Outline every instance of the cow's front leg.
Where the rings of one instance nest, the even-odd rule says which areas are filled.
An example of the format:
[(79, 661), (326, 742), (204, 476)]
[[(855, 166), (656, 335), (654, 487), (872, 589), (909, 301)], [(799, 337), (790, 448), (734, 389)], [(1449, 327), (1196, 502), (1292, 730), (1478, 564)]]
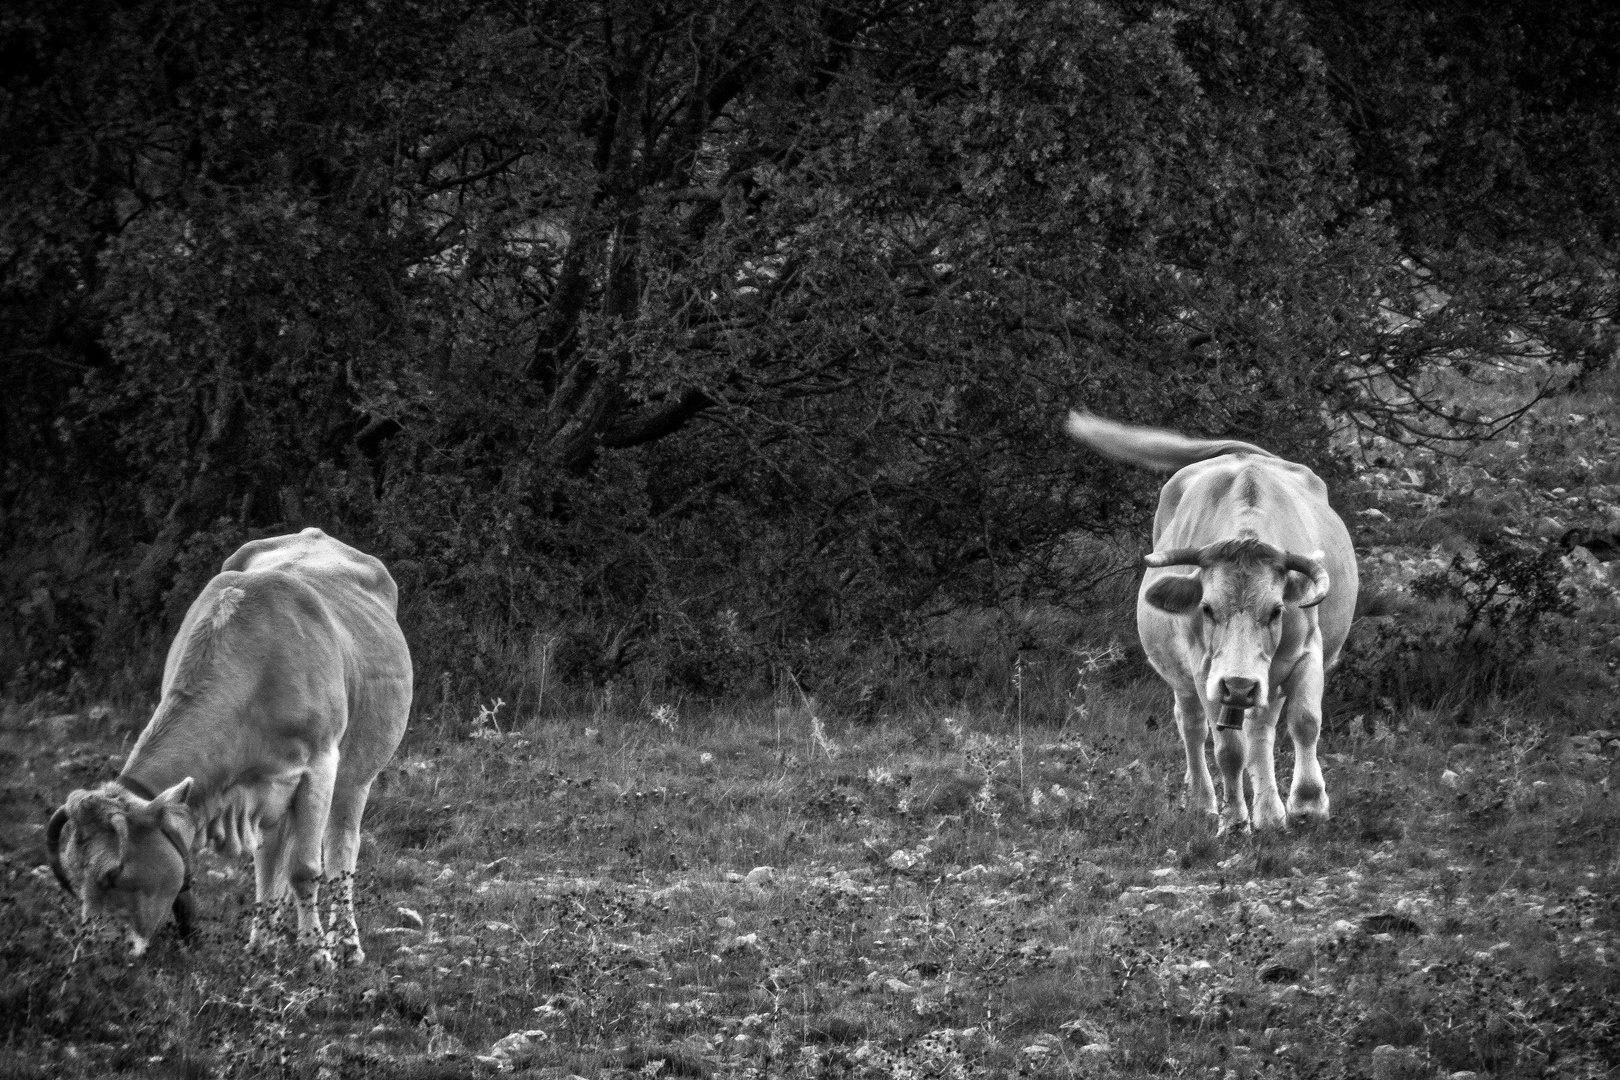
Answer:
[(1177, 691), (1175, 703), (1175, 716), (1184, 747), (1186, 760), (1185, 787), (1185, 807), (1188, 811), (1216, 815), (1218, 811), (1213, 782), (1209, 769), (1206, 754), (1209, 728), (1201, 698), (1195, 691), (1183, 692)]
[(1256, 829), (1287, 829), (1287, 818), (1276, 780), (1274, 751), (1277, 721), (1282, 709), (1283, 699), (1281, 694), (1275, 692), (1266, 707), (1249, 710), (1245, 720), (1244, 734), (1247, 742), (1248, 768), (1254, 796), (1253, 824)]
[(318, 894), (323, 871), (323, 843), (332, 799), (337, 761), (334, 752), (313, 762), (293, 798), (289, 820), (290, 828), (288, 878), (297, 912), (297, 937), (300, 947), (309, 951), (311, 965), (319, 969), (330, 969), (336, 965), (324, 939), (318, 909)]
[(1219, 728), (1215, 722), (1220, 710), (1219, 704), (1206, 701), (1204, 705), (1206, 721), (1215, 731), (1215, 757), (1222, 781), (1222, 793), (1218, 833), (1246, 831), (1249, 827), (1249, 811), (1243, 784), (1243, 774), (1245, 762), (1245, 739), (1242, 731)]
[(1323, 671), (1319, 650), (1314, 650), (1299, 663), (1288, 681), (1286, 719), (1295, 750), (1295, 765), (1287, 811), (1290, 820), (1320, 822), (1329, 819), (1329, 800), (1317, 754), (1317, 747), (1321, 725), (1321, 701), (1323, 686)]

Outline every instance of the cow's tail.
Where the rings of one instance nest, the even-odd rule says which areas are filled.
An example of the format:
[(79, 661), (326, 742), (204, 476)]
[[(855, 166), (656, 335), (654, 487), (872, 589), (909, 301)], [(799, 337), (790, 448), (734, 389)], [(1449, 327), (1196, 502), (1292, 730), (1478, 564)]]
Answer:
[(1115, 422), (1087, 412), (1070, 411), (1065, 429), (1074, 438), (1102, 455), (1137, 467), (1159, 471), (1174, 471), (1196, 462), (1232, 453), (1249, 453), (1270, 457), (1276, 455), (1255, 445), (1237, 440), (1208, 440), (1191, 438), (1172, 431)]

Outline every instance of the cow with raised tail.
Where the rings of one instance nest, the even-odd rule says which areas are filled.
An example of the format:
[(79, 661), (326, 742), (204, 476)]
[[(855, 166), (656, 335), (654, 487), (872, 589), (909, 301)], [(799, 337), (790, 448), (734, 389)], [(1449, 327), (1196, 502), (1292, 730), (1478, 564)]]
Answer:
[[(253, 851), (257, 903), (249, 946), (270, 946), (290, 893), (299, 941), (318, 968), (363, 959), (352, 898), (362, 815), (373, 780), (401, 742), (412, 697), (412, 665), (396, 619), (397, 586), (381, 562), (312, 528), (297, 534), (249, 542), (231, 556), (192, 604), (168, 652), (159, 705), (116, 779), (72, 794), (50, 819), (46, 834), (49, 863), (61, 885), (81, 901), (83, 917), (104, 916), (123, 921), (137, 957), (172, 911), (182, 936), (191, 930), (193, 855), (206, 844), (233, 856)], [(324, 931), (316, 906), (323, 879), (335, 894), (329, 925)]]
[[(1219, 829), (1286, 828), (1289, 822), (1327, 820), (1330, 802), (1317, 755), (1324, 673), (1334, 664), (1350, 630), (1358, 587), (1358, 570), (1349, 531), (1328, 502), (1325, 484), (1309, 469), (1242, 441), (1193, 439), (1168, 431), (1122, 424), (1081, 412), (1069, 413), (1068, 434), (1108, 458), (1149, 469), (1174, 472), (1161, 491), (1137, 607), (1139, 635), (1148, 659), (1174, 692), (1176, 718), (1186, 751), (1188, 808), (1219, 815)], [(1280, 716), (1295, 746), (1295, 769), (1286, 808), (1277, 788), (1273, 748)], [(1204, 751), (1212, 728), (1223, 796), (1218, 805)], [(1246, 769), (1253, 790), (1252, 814), (1241, 780)]]

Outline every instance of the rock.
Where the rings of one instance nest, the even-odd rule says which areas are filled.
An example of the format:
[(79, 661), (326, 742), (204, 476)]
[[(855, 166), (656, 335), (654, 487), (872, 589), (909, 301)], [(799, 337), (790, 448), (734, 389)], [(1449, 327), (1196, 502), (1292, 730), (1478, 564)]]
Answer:
[(773, 881), (776, 873), (774, 867), (767, 865), (753, 868), (743, 878), (744, 884), (762, 886)]
[(1277, 1004), (1284, 1006), (1291, 1006), (1296, 1004), (1306, 997), (1303, 988), (1296, 983), (1288, 985), (1276, 993), (1275, 1000)]
[(525, 1031), (511, 1033), (498, 1040), (491, 1046), (489, 1054), (478, 1059), (488, 1064), (492, 1064), (503, 1070), (512, 1068), (512, 1059), (523, 1056), (536, 1048), (536, 1044), (549, 1039), (549, 1034), (540, 1028)]
[(1021, 1049), (1021, 1053), (1032, 1060), (1039, 1061), (1050, 1055), (1060, 1046), (1062, 1041), (1060, 1037), (1048, 1032), (1036, 1036), (1035, 1040)]
[(901, 848), (892, 853), (886, 861), (887, 865), (897, 870), (907, 870), (913, 868), (920, 860), (913, 854)]
[(1445, 786), (1449, 788), (1455, 789), (1461, 785), (1461, 778), (1458, 773), (1451, 769), (1447, 769), (1440, 775), (1440, 782)]
[(1108, 1041), (1105, 1029), (1099, 1024), (1084, 1018), (1077, 1018), (1059, 1025), (1058, 1030), (1070, 1039), (1087, 1048), (1098, 1048), (1106, 1052), (1108, 1046)]
[(75, 714), (57, 714), (38, 722), (45, 731), (52, 742), (67, 742), (73, 737), (75, 727), (80, 718)]
[(1386, 1078), (1390, 1080), (1415, 1074), (1415, 1070), (1420, 1068), (1422, 1058), (1420, 1052), (1411, 1047), (1398, 1047), (1388, 1044), (1380, 1044), (1371, 1051), (1372, 1075), (1379, 1080)]
[(1394, 934), (1421, 935), (1423, 931), (1421, 926), (1411, 918), (1393, 911), (1368, 915), (1361, 923), (1361, 930), (1369, 934)]
[(1534, 521), (1531, 532), (1539, 538), (1548, 539), (1562, 536), (1567, 529), (1567, 525), (1549, 516), (1542, 516)]
[(399, 926), (414, 930), (423, 930), (425, 924), (422, 916), (415, 910), (404, 907), (399, 907), (395, 910), (399, 918)]

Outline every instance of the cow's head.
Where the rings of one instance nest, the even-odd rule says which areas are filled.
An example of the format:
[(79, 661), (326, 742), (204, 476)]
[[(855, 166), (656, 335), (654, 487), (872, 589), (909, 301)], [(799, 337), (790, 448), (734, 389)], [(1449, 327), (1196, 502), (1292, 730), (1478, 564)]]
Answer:
[(46, 829), (47, 853), (52, 870), (62, 886), (81, 900), (83, 918), (104, 917), (122, 922), (128, 930), (132, 954), (140, 957), (171, 909), (183, 936), (189, 933), (192, 910), (190, 887), (190, 840), (196, 829), (185, 800), (193, 783), (189, 777), (147, 801), (114, 781), (93, 790), (76, 790), (53, 815)]
[(1196, 548), (1177, 549), (1148, 555), (1144, 560), (1149, 567), (1196, 566), (1196, 572), (1182, 576), (1162, 576), (1147, 589), (1145, 601), (1162, 612), (1199, 619), (1207, 674), (1205, 696), (1227, 708), (1242, 709), (1268, 705), (1269, 667), (1283, 633), (1286, 607), (1310, 608), (1327, 597), (1330, 585), (1321, 550), (1305, 556), (1281, 551), (1254, 538), (1239, 538)]

